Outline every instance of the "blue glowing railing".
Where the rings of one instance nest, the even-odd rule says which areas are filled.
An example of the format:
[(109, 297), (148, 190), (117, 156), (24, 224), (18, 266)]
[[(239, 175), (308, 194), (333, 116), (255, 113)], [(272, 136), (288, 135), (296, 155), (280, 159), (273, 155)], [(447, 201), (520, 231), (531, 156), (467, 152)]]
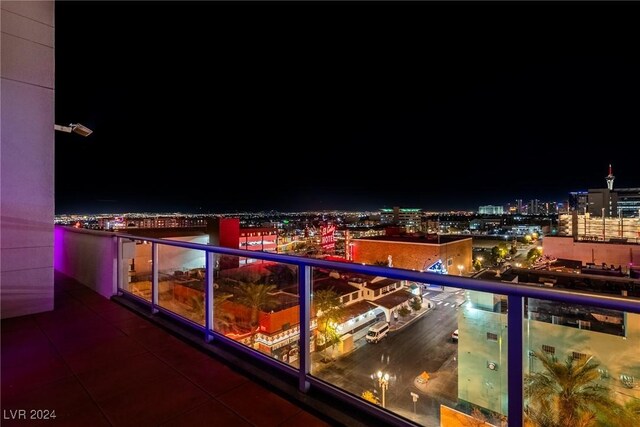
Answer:
[[(310, 372), (310, 317), (312, 282), (312, 268), (331, 269), (408, 281), (426, 283), (469, 290), (506, 295), (508, 300), (508, 314), (507, 351), (509, 372), (508, 379), (508, 425), (523, 426), (523, 317), (524, 297), (556, 301), (580, 306), (585, 305), (640, 314), (640, 300), (613, 296), (584, 293), (550, 288), (474, 279), (465, 277), (413, 271), (394, 268), (340, 262), (227, 248), (170, 240), (142, 237), (126, 234), (115, 234), (118, 244), (117, 268), (119, 293), (134, 297), (121, 286), (124, 282), (123, 257), (123, 242), (144, 241), (152, 244), (151, 257), (152, 268), (151, 281), (152, 288), (150, 301), (145, 301), (154, 313), (160, 311), (177, 320), (202, 331), (207, 341), (218, 340), (227, 344), (274, 368), (298, 375), (299, 390), (306, 393), (312, 385), (346, 401), (350, 404), (393, 425), (413, 425), (410, 421), (394, 414), (377, 408), (354, 396), (313, 377)], [(214, 287), (213, 268), (215, 254), (283, 263), (298, 266), (298, 290), (300, 309), (300, 363), (296, 374), (294, 369), (259, 352), (242, 345), (214, 331), (213, 299)], [(206, 256), (204, 297), (206, 317), (204, 326), (196, 325), (160, 306), (158, 299), (158, 245), (205, 251)]]

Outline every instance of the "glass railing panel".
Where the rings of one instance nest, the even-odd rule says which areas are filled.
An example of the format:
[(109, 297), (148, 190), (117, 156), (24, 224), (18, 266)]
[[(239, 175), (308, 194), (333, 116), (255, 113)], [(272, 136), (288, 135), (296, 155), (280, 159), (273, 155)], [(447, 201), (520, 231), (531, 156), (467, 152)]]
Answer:
[(204, 295), (206, 272), (205, 264), (206, 252), (202, 250), (188, 249), (170, 245), (158, 244), (158, 302), (159, 306), (183, 317), (200, 325), (205, 325), (205, 299)]
[(122, 259), (120, 265), (122, 270), (120, 287), (121, 289), (150, 302), (152, 294), (152, 243), (142, 240), (121, 239), (120, 243), (122, 246)]
[(299, 315), (298, 268), (294, 265), (243, 257), (216, 254), (214, 274), (214, 313), (213, 330), (248, 347), (292, 366), (298, 367), (299, 359)]
[(311, 375), (414, 422), (428, 426), (453, 425), (481, 425), (484, 421), (496, 425), (507, 419), (507, 296), (466, 290), (454, 287), (427, 286), (419, 283), (351, 273), (346, 269), (338, 271), (314, 268), (312, 283), (311, 325)]
[(640, 314), (631, 313), (583, 305), (575, 305), (547, 300), (529, 298), (525, 300), (523, 364), (525, 421), (532, 426), (552, 425), (577, 426), (581, 420), (593, 419), (592, 425), (613, 426), (640, 425), (640, 330)]

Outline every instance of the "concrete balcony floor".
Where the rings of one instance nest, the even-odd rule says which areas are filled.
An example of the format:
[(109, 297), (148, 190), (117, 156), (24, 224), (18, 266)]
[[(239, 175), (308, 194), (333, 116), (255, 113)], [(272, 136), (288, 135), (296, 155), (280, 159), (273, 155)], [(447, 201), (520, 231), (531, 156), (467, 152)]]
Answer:
[[(313, 408), (287, 396), (257, 378), (252, 377), (181, 339), (174, 334), (117, 303), (101, 296), (70, 278), (55, 272), (55, 310), (1, 321), (1, 394), (2, 425), (32, 425), (31, 410), (55, 411), (56, 419), (52, 421), (41, 421), (42, 425), (97, 426), (289, 426), (311, 427), (343, 424)], [(20, 414), (12, 411), (26, 410), (26, 419), (16, 419)]]

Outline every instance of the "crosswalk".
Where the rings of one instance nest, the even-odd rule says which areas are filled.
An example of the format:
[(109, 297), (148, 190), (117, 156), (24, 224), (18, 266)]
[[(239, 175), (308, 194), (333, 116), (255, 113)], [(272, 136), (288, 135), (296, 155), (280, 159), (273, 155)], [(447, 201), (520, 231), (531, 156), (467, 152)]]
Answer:
[[(437, 307), (445, 307), (456, 308), (463, 304), (465, 300), (463, 292), (444, 292), (436, 294), (431, 297), (428, 292), (424, 294), (424, 297), (431, 301)], [(450, 300), (445, 302), (448, 298)]]
[(432, 301), (441, 301), (451, 296), (452, 294), (444, 292), (442, 293), (441, 293), (432, 297), (427, 297)]

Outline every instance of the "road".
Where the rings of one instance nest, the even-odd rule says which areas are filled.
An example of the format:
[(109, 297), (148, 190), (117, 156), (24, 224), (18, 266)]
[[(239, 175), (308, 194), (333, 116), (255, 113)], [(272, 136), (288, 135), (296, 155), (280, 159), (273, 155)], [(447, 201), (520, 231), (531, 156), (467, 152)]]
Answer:
[[(439, 425), (439, 404), (443, 403), (453, 407), (457, 401), (457, 344), (451, 341), (451, 334), (457, 327), (457, 306), (464, 301), (462, 291), (455, 293), (438, 293), (431, 290), (425, 298), (436, 297), (434, 302), (436, 307), (414, 322), (401, 329), (390, 334), (378, 344), (358, 343), (359, 348), (335, 361), (318, 368), (314, 375), (330, 383), (359, 396), (366, 390), (370, 390), (381, 399), (381, 391), (376, 377), (371, 376), (379, 370), (390, 374), (390, 379), (385, 401), (388, 409), (426, 425)], [(414, 380), (424, 370), (432, 377), (425, 387), (417, 388)], [(415, 416), (411, 391), (419, 395)]]

